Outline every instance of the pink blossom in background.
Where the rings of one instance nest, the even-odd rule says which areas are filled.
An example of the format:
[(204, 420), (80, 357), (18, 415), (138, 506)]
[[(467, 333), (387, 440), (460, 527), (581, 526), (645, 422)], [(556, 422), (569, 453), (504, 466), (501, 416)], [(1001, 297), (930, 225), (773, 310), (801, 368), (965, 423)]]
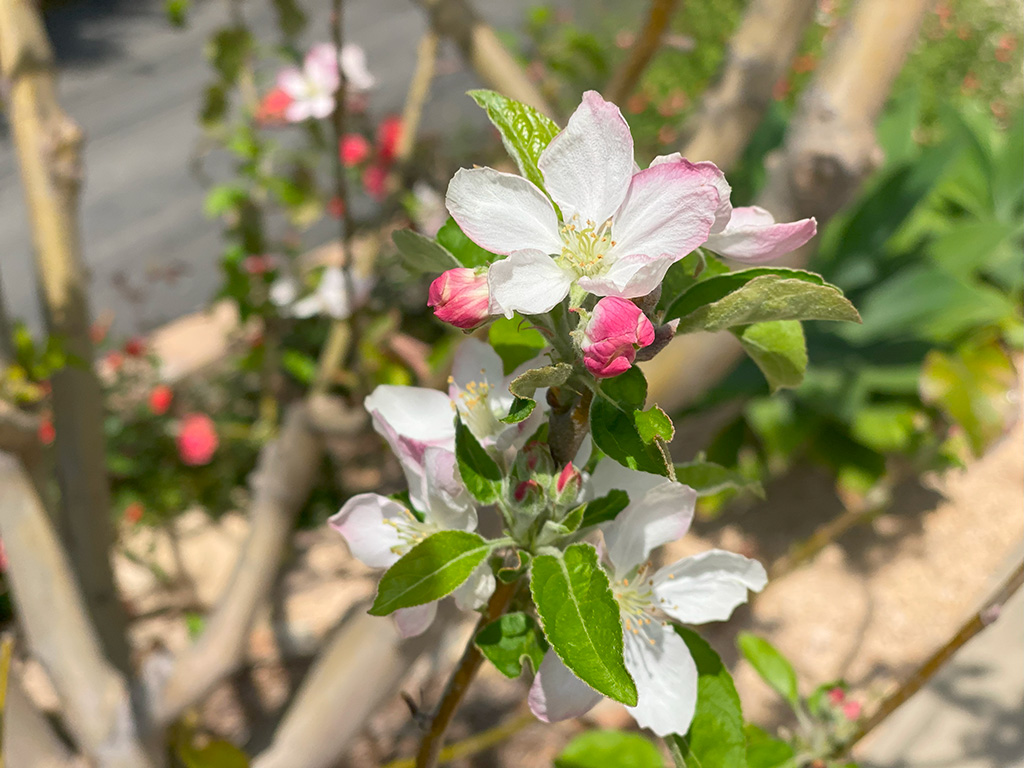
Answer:
[(849, 720), (854, 721), (860, 718), (862, 708), (860, 702), (856, 701), (848, 701), (843, 706), (843, 715)]
[(453, 268), (443, 273), (431, 283), (428, 296), (428, 306), (434, 308), (435, 315), (441, 320), (461, 329), (467, 330), (479, 326), (490, 317), (489, 304), (489, 288), (486, 274), (479, 275), (471, 268)]
[(125, 360), (124, 356), (121, 352), (115, 351), (110, 351), (104, 358), (104, 362), (111, 372), (116, 373), (122, 368)]
[(180, 420), (177, 441), (177, 445), (180, 457), (183, 463), (190, 466), (196, 466), (208, 464), (212, 458), (219, 444), (219, 441), (213, 421), (206, 414), (189, 414)]
[(335, 196), (328, 201), (326, 208), (329, 215), (336, 219), (341, 219), (345, 211), (345, 207), (343, 202), (339, 197)]
[(339, 146), (339, 152), (342, 163), (346, 167), (352, 167), (360, 164), (366, 160), (369, 156), (372, 148), (366, 138), (359, 134), (351, 133), (353, 134), (347, 134), (340, 139)]
[(589, 371), (598, 378), (609, 378), (620, 374), (631, 368), (636, 356), (636, 350), (650, 345), (654, 340), (655, 335), (653, 325), (636, 304), (631, 301), (617, 297), (605, 297), (598, 302), (584, 331), (584, 340), (581, 346), (584, 356), (584, 362)]
[(829, 702), (833, 705), (837, 706), (843, 703), (846, 695), (844, 689), (837, 687), (829, 690), (827, 694)]
[(253, 254), (246, 257), (243, 262), (243, 268), (249, 275), (264, 275), (273, 269), (275, 265), (274, 257), (270, 255), (260, 254)]
[(149, 405), (151, 412), (157, 415), (164, 415), (169, 409), (173, 400), (173, 390), (168, 386), (163, 384), (159, 384), (152, 389), (149, 396)]

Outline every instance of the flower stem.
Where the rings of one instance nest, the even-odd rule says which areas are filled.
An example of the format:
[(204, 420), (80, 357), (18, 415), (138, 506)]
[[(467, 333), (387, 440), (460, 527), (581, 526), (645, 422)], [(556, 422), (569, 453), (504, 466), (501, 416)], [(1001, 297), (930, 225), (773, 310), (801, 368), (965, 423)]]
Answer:
[(676, 738), (670, 735), (663, 740), (666, 745), (669, 753), (672, 758), (675, 768), (688, 768), (686, 761), (678, 742)]
[(428, 729), (422, 740), (416, 757), (415, 768), (436, 768), (442, 747), (445, 733), (456, 711), (481, 665), (483, 657), (474, 642), (475, 632), (495, 619), (505, 611), (516, 591), (519, 582), (506, 583), (499, 583), (488, 604), (486, 612), (479, 622), (473, 636), (468, 640), (466, 648), (448, 683)]

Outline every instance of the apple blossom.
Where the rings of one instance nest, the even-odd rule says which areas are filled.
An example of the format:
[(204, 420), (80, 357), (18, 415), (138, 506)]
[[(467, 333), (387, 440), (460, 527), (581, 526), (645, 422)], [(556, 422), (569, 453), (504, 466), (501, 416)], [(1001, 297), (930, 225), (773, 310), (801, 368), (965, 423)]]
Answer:
[[(529, 315), (547, 312), (567, 296), (574, 285), (595, 295), (631, 298), (646, 295), (659, 285), (670, 266), (706, 241), (719, 205), (719, 190), (685, 163), (663, 163), (641, 171), (635, 168), (631, 133), (618, 108), (589, 90), (567, 124), (542, 152), (537, 165), (545, 181), (546, 193), (525, 178), (485, 168), (458, 171), (448, 187), (447, 208), (467, 236), (486, 250), (509, 257), (492, 263), (488, 274), (493, 303), (509, 318), (516, 310)], [(558, 204), (562, 220), (551, 203)]]
[(370, 146), (366, 138), (359, 134), (354, 133), (352, 134), (347, 134), (340, 139), (339, 144), (339, 152), (343, 165), (350, 167), (360, 164), (370, 155)]
[(473, 329), (484, 323), (491, 315), (489, 309), (490, 304), (487, 274), (477, 274), (475, 270), (467, 268), (453, 268), (444, 272), (430, 284), (428, 298), (428, 306), (432, 307), (437, 318), (463, 330)]
[[(363, 276), (352, 270), (346, 271), (339, 267), (326, 267), (323, 271), (319, 283), (313, 293), (301, 299), (297, 299), (299, 287), (296, 281), (288, 276), (279, 277), (270, 287), (269, 294), (271, 302), (280, 307), (287, 308), (291, 315), (298, 318), (307, 318), (316, 315), (326, 315), (336, 319), (344, 319), (365, 302), (375, 282), (372, 277)], [(352, 281), (352, 297), (355, 301), (355, 307), (351, 306), (348, 281)]]
[(158, 384), (151, 390), (148, 400), (149, 407), (152, 413), (156, 415), (164, 415), (169, 409), (173, 400), (173, 390), (168, 386), (164, 384)]
[(653, 325), (639, 307), (631, 301), (616, 297), (606, 297), (599, 300), (583, 330), (583, 339), (581, 346), (585, 366), (596, 378), (607, 378), (621, 374), (631, 367), (636, 357), (636, 349), (646, 347), (654, 341), (655, 333)]
[[(355, 93), (366, 91), (374, 86), (374, 79), (367, 69), (365, 53), (358, 45), (344, 45), (339, 56), (336, 47), (329, 43), (320, 43), (311, 47), (304, 59), (302, 68), (290, 67), (281, 71), (277, 78), (277, 87), (291, 100), (283, 108), (284, 117), (289, 122), (301, 122), (310, 118), (322, 119), (330, 115), (335, 108), (335, 94), (339, 87), (339, 62), (348, 87)], [(278, 95), (273, 106), (278, 107), (285, 99)]]
[(769, 262), (802, 246), (816, 234), (816, 220), (811, 218), (785, 223), (776, 223), (772, 215), (766, 210), (757, 206), (733, 208), (730, 201), (731, 188), (720, 169), (711, 162), (694, 163), (684, 159), (678, 152), (656, 158), (651, 162), (652, 167), (664, 164), (676, 164), (700, 175), (719, 191), (719, 206), (708, 238), (703, 247), (733, 261), (748, 264), (759, 264)]
[[(759, 562), (728, 552), (713, 550), (672, 563), (652, 572), (648, 558), (652, 549), (680, 538), (689, 530), (697, 494), (690, 488), (655, 475), (630, 470), (607, 458), (598, 463), (592, 478), (592, 491), (597, 497), (617, 488), (627, 491), (631, 502), (614, 520), (601, 526), (610, 570), (611, 589), (619, 607), (623, 630), (625, 664), (637, 687), (638, 705), (627, 708), (638, 724), (663, 737), (673, 733), (686, 734), (695, 711), (697, 691), (697, 669), (684, 641), (672, 628), (668, 618), (688, 624), (725, 620), (747, 597), (748, 590), (760, 591), (768, 578)], [(554, 652), (548, 651), (530, 689), (529, 704), (536, 717), (549, 722), (581, 716), (604, 697), (574, 676)]]

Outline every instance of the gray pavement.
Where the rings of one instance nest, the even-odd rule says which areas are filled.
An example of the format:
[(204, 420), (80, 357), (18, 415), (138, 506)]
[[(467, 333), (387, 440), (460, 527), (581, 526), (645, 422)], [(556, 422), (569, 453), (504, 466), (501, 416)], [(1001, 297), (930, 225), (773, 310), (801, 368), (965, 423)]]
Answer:
[[(83, 126), (87, 136), (81, 218), (86, 260), (90, 270), (93, 311), (115, 311), (118, 332), (137, 333), (204, 306), (218, 284), (218, 259), (222, 243), (217, 223), (203, 218), (204, 190), (189, 170), (189, 161), (200, 135), (196, 117), (201, 91), (210, 76), (202, 45), (212, 30), (226, 22), (226, 1), (204, 0), (194, 3), (187, 30), (173, 30), (162, 11), (163, 0), (79, 0), (49, 13), (47, 22), (61, 66), (60, 93), (64, 109)], [(416, 42), (426, 26), (423, 13), (408, 0), (347, 0), (348, 38), (363, 45), (378, 83), (370, 106), (375, 114), (399, 111), (415, 61)], [(9, 313), (38, 325), (28, 225), (15, 159), (4, 119), (0, 113), (0, 261)], [(448, 47), (423, 124), (427, 131), (485, 124), (464, 91), (480, 85), (463, 69), (454, 50)], [(475, 4), (485, 18), (500, 28), (518, 28), (528, 0), (478, 0)], [(257, 0), (244, 4), (251, 24), (270, 35), (274, 32), (270, 0)], [(318, 9), (306, 34), (309, 40), (329, 40), (326, 16), (327, 2), (304, 2), (304, 6)], [(329, 235), (326, 226), (307, 243), (313, 247)]]
[(862, 768), (1024, 768), (1024, 590), (1020, 590), (1004, 607), (1000, 619), (966, 644), (928, 684), (883, 723), (858, 755)]

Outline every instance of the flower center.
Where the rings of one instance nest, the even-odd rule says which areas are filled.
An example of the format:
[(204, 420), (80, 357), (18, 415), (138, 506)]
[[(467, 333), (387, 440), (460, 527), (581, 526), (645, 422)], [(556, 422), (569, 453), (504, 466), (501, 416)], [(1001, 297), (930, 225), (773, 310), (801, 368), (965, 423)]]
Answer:
[(395, 529), (400, 542), (391, 548), (391, 551), (400, 556), (405, 554), (421, 541), (428, 537), (433, 531), (433, 526), (418, 520), (408, 509), (404, 509), (402, 518), (387, 518), (383, 522)]
[[(494, 435), (501, 431), (502, 425), (492, 409), (490, 397), (491, 385), (485, 381), (471, 381), (459, 390), (458, 398), (453, 404), (458, 410), (462, 418), (473, 434), (480, 438)], [(453, 383), (453, 379), (449, 376), (449, 383)]]
[(611, 238), (611, 223), (610, 219), (599, 226), (589, 219), (584, 224), (577, 213), (562, 226), (560, 232), (563, 243), (561, 254), (557, 259), (560, 265), (575, 272), (579, 276), (593, 276), (603, 273), (611, 264), (607, 254), (616, 243)]
[(656, 641), (648, 635), (646, 629), (654, 620), (661, 621), (657, 618), (653, 589), (653, 581), (646, 577), (651, 565), (649, 561), (640, 566), (633, 574), (611, 584), (614, 597), (619, 606), (621, 620), (626, 631), (636, 635), (642, 635), (652, 646)]

